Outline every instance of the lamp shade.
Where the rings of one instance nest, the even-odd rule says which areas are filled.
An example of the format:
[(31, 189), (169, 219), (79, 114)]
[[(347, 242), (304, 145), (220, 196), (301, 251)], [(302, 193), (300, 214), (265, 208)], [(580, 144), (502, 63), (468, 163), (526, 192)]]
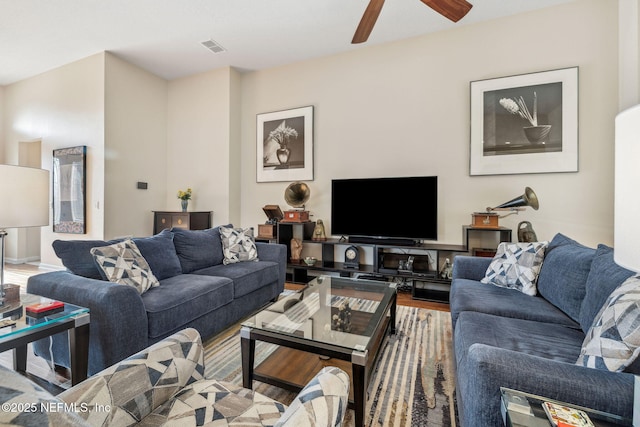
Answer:
[(640, 271), (640, 224), (638, 220), (640, 216), (640, 195), (639, 191), (640, 179), (640, 105), (636, 105), (618, 114), (615, 121), (615, 191), (614, 238), (614, 256), (615, 262), (624, 267), (636, 271)]
[(49, 224), (49, 171), (41, 169), (9, 165), (0, 165), (0, 229), (13, 228), (44, 226)]

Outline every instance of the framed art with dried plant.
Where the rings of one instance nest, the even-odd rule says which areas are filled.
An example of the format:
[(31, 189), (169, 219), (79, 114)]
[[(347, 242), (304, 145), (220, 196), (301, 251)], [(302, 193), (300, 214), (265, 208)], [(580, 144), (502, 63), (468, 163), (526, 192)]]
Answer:
[(471, 130), (470, 153), (470, 175), (485, 175), (566, 172), (578, 172), (578, 67), (568, 68), (471, 82)]

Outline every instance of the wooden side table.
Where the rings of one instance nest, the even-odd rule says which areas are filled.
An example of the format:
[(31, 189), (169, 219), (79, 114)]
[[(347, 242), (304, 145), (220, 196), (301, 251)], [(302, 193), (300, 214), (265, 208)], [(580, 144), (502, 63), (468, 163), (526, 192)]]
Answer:
[(213, 211), (186, 212), (176, 211), (154, 211), (154, 217), (153, 234), (156, 234), (165, 229), (172, 228), (179, 228), (191, 230), (201, 230), (211, 228)]

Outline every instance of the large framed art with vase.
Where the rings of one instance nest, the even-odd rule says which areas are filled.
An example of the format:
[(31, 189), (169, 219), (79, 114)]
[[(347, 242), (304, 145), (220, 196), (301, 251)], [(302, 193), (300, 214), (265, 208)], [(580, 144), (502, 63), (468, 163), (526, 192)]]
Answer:
[(313, 179), (313, 105), (294, 109), (257, 114), (257, 182), (286, 181), (308, 181)]

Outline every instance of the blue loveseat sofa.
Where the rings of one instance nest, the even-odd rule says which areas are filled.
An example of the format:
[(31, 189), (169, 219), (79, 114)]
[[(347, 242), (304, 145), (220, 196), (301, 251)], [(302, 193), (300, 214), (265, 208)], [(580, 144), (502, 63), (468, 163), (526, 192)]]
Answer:
[[(111, 245), (119, 241), (64, 241), (58, 240), (53, 243), (54, 250), (68, 270), (45, 273), (28, 278), (27, 292), (90, 308), (89, 376), (96, 373), (155, 343), (172, 334), (189, 327), (197, 330), (204, 339), (211, 337), (278, 296), (283, 291), (286, 273), (286, 246), (256, 242), (258, 260), (234, 263), (225, 265), (220, 228), (215, 228), (197, 231), (180, 229), (165, 230), (155, 236), (132, 239), (160, 284), (141, 294), (134, 287), (122, 285), (104, 280), (90, 252), (91, 248)], [(61, 366), (70, 367), (67, 334), (57, 334), (52, 343), (47, 339), (36, 342), (34, 346), (35, 352)]]
[(505, 387), (618, 415), (630, 419), (633, 411), (634, 378), (632, 373), (640, 374), (640, 364), (637, 360), (622, 373), (576, 365), (586, 333), (610, 294), (634, 273), (615, 264), (612, 248), (602, 245), (595, 249), (586, 247), (559, 233), (548, 245), (537, 281), (537, 296), (529, 296), (516, 290), (480, 283), (492, 259), (466, 256), (455, 257), (450, 298), (450, 305), (454, 334), (454, 345), (457, 373), (457, 402), (462, 426), (490, 427), (503, 425), (500, 404), (500, 387)]

